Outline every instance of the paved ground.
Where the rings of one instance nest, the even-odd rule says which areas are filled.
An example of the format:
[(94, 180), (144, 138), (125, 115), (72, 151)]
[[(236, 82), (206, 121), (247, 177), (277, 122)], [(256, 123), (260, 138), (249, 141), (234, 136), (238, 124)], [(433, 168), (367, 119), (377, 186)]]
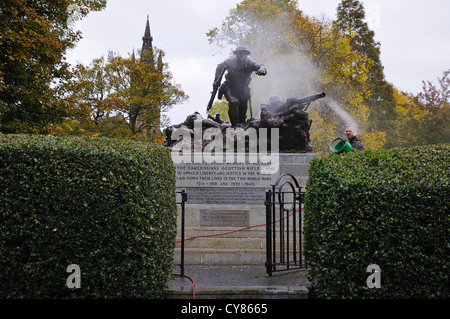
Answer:
[[(258, 265), (230, 266), (187, 265), (189, 266), (185, 266), (184, 275), (192, 278), (195, 282), (196, 287), (227, 286), (306, 286), (310, 284), (307, 278), (307, 270), (294, 270), (275, 273), (271, 276), (267, 275), (265, 267)], [(189, 278), (174, 277), (171, 281), (171, 286), (191, 286), (192, 282)], [(173, 273), (176, 274), (181, 274), (179, 267), (175, 267)]]
[[(184, 271), (185, 277), (174, 276), (170, 281), (170, 290), (171, 296), (177, 295), (182, 298), (187, 298), (192, 297), (192, 281), (186, 276), (189, 276), (195, 283), (194, 287), (197, 298), (231, 298), (272, 298), (276, 296), (279, 298), (300, 298), (307, 298), (309, 282), (306, 270), (292, 270), (275, 273), (271, 276), (266, 275), (266, 269), (263, 265), (227, 266), (187, 265)], [(180, 268), (178, 267), (173, 270), (173, 274), (180, 274)]]

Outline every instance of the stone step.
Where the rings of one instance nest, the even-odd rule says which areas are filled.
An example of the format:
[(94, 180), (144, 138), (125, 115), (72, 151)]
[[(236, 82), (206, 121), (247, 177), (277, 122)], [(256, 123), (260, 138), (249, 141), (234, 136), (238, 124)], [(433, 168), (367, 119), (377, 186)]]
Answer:
[[(235, 229), (217, 229), (213, 230), (205, 229), (186, 229), (185, 232), (184, 237), (187, 243), (190, 240), (196, 240), (206, 238), (249, 238), (264, 239), (265, 241), (266, 235), (266, 231), (249, 230), (239, 231), (235, 231)], [(178, 233), (176, 239), (177, 242), (181, 240), (181, 235), (182, 234)]]
[[(254, 238), (266, 238), (266, 227), (255, 227), (248, 229), (237, 228), (227, 227), (226, 228), (222, 227), (200, 228), (202, 227), (185, 227), (185, 239), (196, 236), (211, 236), (217, 235), (216, 237), (240, 238), (244, 237), (245, 238), (249, 237)], [(182, 231), (178, 230), (177, 235), (177, 242), (181, 237), (181, 232)], [(288, 236), (292, 236), (292, 231), (290, 231)], [(277, 234), (279, 228), (276, 226)]]
[[(184, 260), (185, 265), (263, 265), (266, 261), (266, 249), (221, 249), (199, 248), (191, 248), (189, 249), (185, 249)], [(181, 248), (175, 248), (174, 255), (174, 264), (179, 265), (181, 262)], [(277, 260), (279, 260), (279, 252), (277, 252)], [(289, 259), (293, 259), (292, 254)]]
[[(185, 265), (249, 265), (264, 264), (266, 260), (266, 256), (265, 249), (222, 249), (200, 248), (192, 248), (188, 249), (185, 249), (185, 254), (184, 258)], [(175, 248), (174, 255), (174, 264), (180, 264), (180, 260), (181, 252), (180, 248)]]
[[(233, 237), (227, 238), (210, 237), (206, 238), (198, 238), (190, 240), (185, 241), (184, 249), (199, 248), (222, 249), (265, 249), (266, 246), (265, 239), (248, 237), (248, 238)], [(178, 243), (175, 247), (180, 247), (182, 243)]]
[[(184, 245), (185, 253), (185, 264), (199, 264), (218, 265), (223, 264), (227, 265), (234, 264), (264, 264), (266, 257), (266, 234), (265, 229), (259, 229), (255, 228), (234, 232), (238, 228), (224, 227), (213, 227), (209, 228), (201, 227), (188, 227), (185, 231), (185, 241)], [(175, 263), (180, 264), (181, 246), (180, 237), (177, 237), (177, 242), (175, 250)], [(291, 232), (289, 244), (292, 250), (292, 239), (293, 237)], [(202, 237), (192, 238), (196, 236)], [(277, 252), (279, 248), (277, 245)]]
[[(266, 249), (266, 238), (240, 237), (204, 237), (202, 238), (196, 238), (189, 240), (185, 240), (184, 245), (185, 249), (196, 248), (226, 249)], [(177, 240), (176, 247), (180, 248), (182, 243)], [(289, 246), (292, 247), (293, 243), (292, 236), (289, 242)], [(277, 240), (276, 247), (278, 250), (279, 244)]]

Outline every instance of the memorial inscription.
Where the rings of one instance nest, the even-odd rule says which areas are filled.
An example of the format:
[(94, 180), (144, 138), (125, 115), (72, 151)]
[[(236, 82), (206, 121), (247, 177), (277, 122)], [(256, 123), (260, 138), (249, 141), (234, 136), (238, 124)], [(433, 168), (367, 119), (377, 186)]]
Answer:
[(200, 210), (200, 226), (209, 227), (249, 227), (249, 211), (243, 210)]
[(177, 187), (261, 187), (265, 188), (274, 183), (278, 175), (277, 173), (273, 174), (265, 174), (261, 173), (261, 169), (265, 167), (258, 163), (224, 163), (220, 164), (214, 163), (209, 163), (195, 164), (191, 163), (187, 164), (181, 163), (183, 164), (176, 164)]
[(265, 193), (268, 188), (241, 188), (235, 189), (231, 188), (209, 187), (197, 187), (193, 188), (189, 188), (189, 203), (192, 204), (242, 204), (257, 205), (263, 203), (265, 199)]

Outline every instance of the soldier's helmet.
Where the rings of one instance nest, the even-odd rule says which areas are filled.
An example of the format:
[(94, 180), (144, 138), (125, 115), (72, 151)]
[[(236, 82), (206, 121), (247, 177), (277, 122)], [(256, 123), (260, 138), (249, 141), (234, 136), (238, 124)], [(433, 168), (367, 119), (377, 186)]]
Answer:
[(273, 95), (269, 97), (268, 105), (274, 106), (278, 106), (282, 104), (282, 98), (278, 95)]
[(233, 52), (233, 54), (242, 53), (249, 55), (252, 53), (245, 47), (243, 46), (238, 46)]

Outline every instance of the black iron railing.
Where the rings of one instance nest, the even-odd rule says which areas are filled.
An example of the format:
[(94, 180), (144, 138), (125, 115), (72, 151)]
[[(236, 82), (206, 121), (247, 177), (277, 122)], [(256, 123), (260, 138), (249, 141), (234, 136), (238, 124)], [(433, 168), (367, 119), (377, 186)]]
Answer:
[(180, 252), (181, 256), (180, 257), (180, 262), (179, 267), (180, 265), (181, 276), (184, 277), (184, 253), (185, 231), (185, 207), (187, 200), (187, 194), (184, 189), (176, 192), (177, 197), (176, 201), (179, 206), (180, 204), (181, 210), (181, 221), (180, 238), (181, 236), (180, 245), (181, 245)]
[(267, 273), (270, 277), (274, 272), (297, 269), (306, 268), (305, 260), (303, 256), (302, 233), (302, 204), (304, 195), (295, 177), (290, 174), (283, 174), (278, 179), (274, 185), (272, 185), (272, 189), (266, 192), (266, 199), (265, 203), (266, 209), (266, 265)]

